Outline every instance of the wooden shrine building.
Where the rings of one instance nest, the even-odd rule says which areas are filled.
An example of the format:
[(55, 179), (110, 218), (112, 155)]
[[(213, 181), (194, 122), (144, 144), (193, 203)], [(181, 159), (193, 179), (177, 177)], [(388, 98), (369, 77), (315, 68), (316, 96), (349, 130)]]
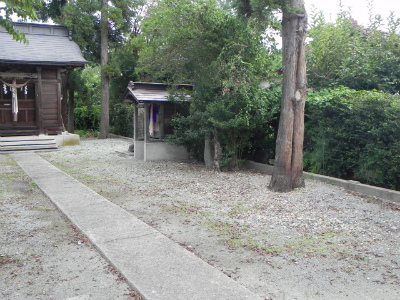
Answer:
[(164, 138), (169, 134), (173, 134), (173, 129), (171, 125), (171, 120), (177, 112), (178, 108), (177, 103), (181, 101), (188, 101), (190, 98), (185, 91), (191, 90), (193, 85), (181, 85), (177, 86), (178, 91), (181, 91), (181, 97), (176, 96), (172, 100), (168, 90), (168, 85), (164, 84), (156, 83), (130, 82), (122, 99), (123, 102), (133, 103), (134, 107), (134, 122), (133, 126), (134, 132), (134, 158), (146, 161), (157, 160), (184, 160), (189, 159), (189, 155), (185, 148), (169, 144), (164, 142)]
[(13, 136), (46, 134), (53, 135), (62, 132), (65, 121), (62, 119), (61, 102), (67, 100), (62, 98), (61, 74), (75, 67), (83, 67), (87, 62), (83, 57), (77, 44), (71, 40), (69, 29), (56, 25), (20, 23), (15, 23), (16, 28), (25, 33), (28, 44), (14, 41), (10, 35), (0, 26), (0, 136)]

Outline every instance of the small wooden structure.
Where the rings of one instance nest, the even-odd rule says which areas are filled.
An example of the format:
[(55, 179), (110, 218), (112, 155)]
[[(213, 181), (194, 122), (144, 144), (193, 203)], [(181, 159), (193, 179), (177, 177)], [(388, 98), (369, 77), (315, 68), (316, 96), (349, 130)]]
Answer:
[(0, 136), (17, 136), (46, 134), (53, 135), (62, 132), (64, 122), (61, 111), (62, 103), (62, 89), (61, 74), (75, 67), (82, 67), (88, 62), (83, 58), (78, 45), (71, 40), (69, 30), (65, 27), (54, 25), (19, 23), (15, 23), (16, 28), (25, 33), (28, 44), (14, 41), (4, 29), (0, 27)]
[[(134, 157), (145, 161), (150, 160), (184, 160), (189, 159), (189, 155), (185, 148), (172, 145), (163, 141), (166, 136), (173, 133), (173, 129), (171, 125), (171, 120), (177, 112), (177, 106), (176, 102), (189, 100), (190, 96), (183, 92), (181, 97), (172, 99), (168, 91), (168, 85), (164, 84), (156, 83), (130, 82), (121, 101), (135, 104), (134, 105)], [(185, 91), (192, 89), (192, 85), (179, 85), (177, 90)]]

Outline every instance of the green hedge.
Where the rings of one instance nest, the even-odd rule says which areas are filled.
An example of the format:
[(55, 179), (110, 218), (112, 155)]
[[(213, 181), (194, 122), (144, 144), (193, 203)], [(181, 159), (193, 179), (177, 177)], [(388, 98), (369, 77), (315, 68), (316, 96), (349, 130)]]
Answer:
[(309, 93), (306, 108), (306, 119), (304, 163), (305, 170), (312, 172), (341, 178), (355, 180), (365, 183), (393, 189), (400, 190), (400, 96), (372, 91), (356, 91), (343, 87), (335, 89)]
[(115, 102), (110, 105), (110, 132), (111, 132), (117, 135), (128, 137), (133, 137), (133, 104)]
[(75, 118), (75, 129), (80, 130), (91, 130), (98, 131), (100, 126), (101, 105), (99, 104), (95, 104), (89, 105), (79, 104), (81, 105), (76, 105), (74, 110)]

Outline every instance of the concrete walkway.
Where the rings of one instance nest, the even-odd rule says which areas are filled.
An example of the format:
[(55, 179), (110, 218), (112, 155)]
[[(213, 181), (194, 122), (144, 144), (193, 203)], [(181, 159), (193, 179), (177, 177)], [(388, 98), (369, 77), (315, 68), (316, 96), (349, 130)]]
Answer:
[(23, 152), (10, 154), (25, 172), (68, 218), (89, 238), (99, 251), (117, 270), (121, 272), (131, 286), (137, 290), (146, 300), (202, 300), (206, 299), (231, 300), (262, 300), (258, 296), (211, 266), (193, 254), (169, 239), (131, 214), (114, 204), (52, 165), (34, 153)]

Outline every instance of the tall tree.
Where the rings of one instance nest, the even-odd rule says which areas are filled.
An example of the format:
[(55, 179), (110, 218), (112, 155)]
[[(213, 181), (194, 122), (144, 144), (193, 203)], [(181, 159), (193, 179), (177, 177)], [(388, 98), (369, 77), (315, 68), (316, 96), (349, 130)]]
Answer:
[(140, 63), (144, 74), (154, 79), (179, 83), (185, 82), (194, 83), (194, 92), (192, 96), (190, 117), (181, 116), (176, 122), (176, 140), (183, 143), (188, 149), (201, 148), (206, 136), (211, 136), (214, 142), (214, 169), (220, 169), (224, 164), (236, 168), (242, 152), (253, 133), (251, 129), (254, 124), (254, 116), (258, 114), (267, 114), (260, 104), (265, 99), (260, 87), (261, 78), (268, 75), (267, 71), (273, 60), (271, 53), (265, 46), (261, 33), (252, 22), (246, 22), (229, 11), (221, 9), (216, 1), (165, 0), (158, 2), (150, 12), (149, 17), (143, 22), (142, 49), (140, 53)]
[(101, 75), (101, 110), (100, 133), (99, 138), (103, 139), (108, 137), (109, 133), (109, 82), (110, 80), (108, 75), (106, 72), (106, 67), (108, 63), (108, 0), (102, 0), (101, 13), (101, 19), (100, 23), (101, 31), (101, 68), (102, 66)]
[[(25, 35), (14, 27), (12, 17), (16, 15), (17, 17), (22, 18), (23, 21), (32, 20), (37, 20), (36, 8), (42, 6), (42, 0), (23, 0), (25, 1), (17, 0), (2, 0), (0, 3), (0, 26), (4, 28), (16, 41), (22, 41), (26, 43)], [(6, 6), (2, 6), (3, 3)]]
[[(98, 100), (102, 102), (102, 109), (100, 131), (100, 138), (106, 138), (109, 133), (109, 86), (110, 80), (122, 75), (118, 61), (113, 59), (118, 56), (118, 50), (124, 48), (126, 44), (130, 44), (130, 40), (136, 36), (139, 30), (138, 25), (142, 8), (144, 5), (145, 0), (109, 0), (111, 1), (99, 0), (90, 1), (84, 0), (52, 0), (46, 2), (44, 8), (39, 10), (40, 18), (44, 20), (51, 18), (57, 23), (68, 27), (72, 32), (72, 36), (75, 42), (77, 42), (81, 49), (85, 58), (93, 64), (99, 64), (102, 66), (101, 87), (102, 91)], [(135, 50), (132, 50), (132, 60), (135, 60), (137, 56)]]
[(358, 90), (380, 90), (397, 94), (400, 90), (400, 71), (398, 67), (400, 60), (400, 50), (398, 46), (400, 42), (400, 19), (395, 18), (393, 14), (389, 16), (385, 27), (379, 15), (371, 18), (372, 23), (366, 28), (361, 26), (352, 18), (351, 13), (343, 10), (337, 16), (333, 23), (326, 22), (322, 12), (317, 12), (312, 15), (311, 28), (308, 35), (311, 39), (308, 45), (307, 59), (308, 79), (309, 86), (315, 89), (344, 86)]
[(304, 186), (303, 171), (303, 151), (304, 129), (304, 111), (306, 96), (306, 70), (305, 43), (307, 24), (307, 16), (304, 5), (304, 0), (287, 0), (282, 6), (283, 15), (282, 24), (283, 85), (279, 126), (276, 144), (276, 151), (274, 167), (271, 181), (269, 186), (272, 190), (281, 192), (290, 191), (295, 188)]

